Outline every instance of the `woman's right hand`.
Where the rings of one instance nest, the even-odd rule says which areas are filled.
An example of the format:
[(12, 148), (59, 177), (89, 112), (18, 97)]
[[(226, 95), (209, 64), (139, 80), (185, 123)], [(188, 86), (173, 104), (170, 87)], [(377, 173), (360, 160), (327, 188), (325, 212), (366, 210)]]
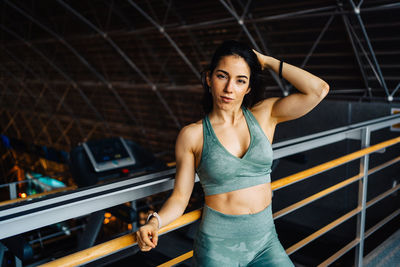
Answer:
[(136, 236), (138, 245), (141, 251), (145, 251), (146, 252), (151, 250), (151, 249), (156, 247), (158, 242), (158, 227), (156, 224), (152, 223), (149, 221), (148, 223), (139, 228), (136, 232)]

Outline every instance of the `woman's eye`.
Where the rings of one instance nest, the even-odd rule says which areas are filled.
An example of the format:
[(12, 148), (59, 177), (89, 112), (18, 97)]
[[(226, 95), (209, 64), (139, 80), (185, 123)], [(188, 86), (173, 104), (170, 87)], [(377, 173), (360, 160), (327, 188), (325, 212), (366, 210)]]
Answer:
[(244, 84), (246, 83), (246, 81), (241, 79), (239, 79), (238, 82)]
[(223, 79), (221, 78), (225, 78), (225, 76), (221, 74), (217, 74), (217, 77)]

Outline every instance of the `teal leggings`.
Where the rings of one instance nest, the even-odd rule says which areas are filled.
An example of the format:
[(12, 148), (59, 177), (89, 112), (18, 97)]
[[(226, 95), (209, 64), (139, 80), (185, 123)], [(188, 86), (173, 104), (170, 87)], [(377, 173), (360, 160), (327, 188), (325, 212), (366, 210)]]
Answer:
[(272, 215), (271, 205), (259, 212), (254, 214), (232, 215), (222, 213), (204, 204), (201, 222), (196, 234), (193, 249), (194, 253), (192, 261), (194, 267), (223, 267), (227, 266), (232, 267), (246, 266), (250, 267), (261, 266), (292, 267), (294, 266), (278, 239)]

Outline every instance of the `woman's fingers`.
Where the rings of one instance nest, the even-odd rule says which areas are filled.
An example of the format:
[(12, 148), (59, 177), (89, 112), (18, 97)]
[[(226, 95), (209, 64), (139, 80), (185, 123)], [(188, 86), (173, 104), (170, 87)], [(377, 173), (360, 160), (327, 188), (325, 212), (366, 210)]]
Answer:
[(151, 241), (149, 237), (149, 236), (151, 233), (152, 232), (142, 231), (141, 234), (141, 238), (145, 245), (150, 246), (153, 248), (156, 246), (151, 242)]
[(253, 51), (256, 55), (260, 64), (261, 64), (262, 70), (264, 69), (264, 57), (266, 56), (260, 53), (254, 49), (252, 49)]
[(139, 247), (141, 251), (146, 251), (144, 252), (151, 250), (153, 247), (146, 245), (143, 241), (138, 239), (138, 243), (137, 241)]
[[(157, 245), (158, 237), (156, 231), (153, 232), (147, 229), (139, 229), (136, 233), (137, 241), (139, 248), (140, 246), (141, 251), (148, 251), (155, 247)], [(152, 240), (150, 240), (150, 236), (152, 236)]]
[(253, 51), (260, 60), (260, 57), (265, 56), (254, 49), (252, 49)]
[(156, 245), (157, 247), (158, 241), (158, 233), (157, 232), (153, 232), (152, 235), (152, 241), (155, 247)]
[(146, 252), (151, 250), (152, 248), (152, 247), (144, 245), (145, 246), (141, 246), (140, 248), (142, 252), (143, 251)]
[(136, 232), (136, 237), (139, 248), (140, 246), (141, 251), (148, 251), (157, 246), (158, 240), (158, 234), (154, 227), (143, 226), (137, 231)]

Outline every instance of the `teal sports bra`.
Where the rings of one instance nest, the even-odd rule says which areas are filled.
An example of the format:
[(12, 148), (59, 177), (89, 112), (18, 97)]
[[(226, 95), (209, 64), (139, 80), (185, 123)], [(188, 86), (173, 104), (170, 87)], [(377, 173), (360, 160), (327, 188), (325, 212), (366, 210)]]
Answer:
[(203, 120), (203, 146), (202, 153), (199, 165), (196, 170), (203, 188), (205, 195), (210, 195), (228, 192), (257, 185), (270, 182), (271, 167), (273, 159), (273, 152), (271, 144), (252, 113), (246, 107), (242, 106), (242, 108), (250, 134), (250, 144), (248, 149), (242, 158), (237, 157), (230, 153), (219, 141), (212, 127), (207, 114)]

